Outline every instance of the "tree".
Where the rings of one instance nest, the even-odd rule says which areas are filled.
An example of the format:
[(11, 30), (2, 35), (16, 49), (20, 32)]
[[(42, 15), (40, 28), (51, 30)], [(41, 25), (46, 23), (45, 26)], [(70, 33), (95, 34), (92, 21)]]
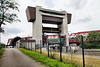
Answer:
[(17, 37), (14, 38), (11, 42), (12, 46), (15, 46), (17, 41), (21, 39), (21, 38), (17, 36)]
[[(89, 33), (88, 36), (88, 42), (84, 42), (84, 48), (87, 49), (100, 49), (100, 32), (93, 31)], [(82, 47), (81, 43), (80, 46), (81, 47)]]
[[(100, 49), (100, 42), (84, 42), (84, 48), (87, 49)], [(82, 47), (81, 43), (80, 46), (81, 47)]]
[(0, 43), (0, 49), (5, 47), (5, 44), (4, 43)]
[(0, 26), (0, 32), (4, 33), (4, 31)]
[(12, 41), (14, 40), (11, 40), (9, 45), (12, 46)]
[(93, 31), (89, 33), (88, 36), (88, 40), (91, 41), (96, 41), (100, 40), (100, 32)]
[(0, 0), (0, 31), (1, 33), (3, 29), (1, 27), (2, 25), (6, 25), (6, 22), (11, 23), (13, 23), (15, 21), (21, 21), (17, 18), (19, 17), (14, 13), (13, 12), (12, 14), (13, 10), (19, 11), (18, 8), (19, 4), (17, 3), (13, 0)]

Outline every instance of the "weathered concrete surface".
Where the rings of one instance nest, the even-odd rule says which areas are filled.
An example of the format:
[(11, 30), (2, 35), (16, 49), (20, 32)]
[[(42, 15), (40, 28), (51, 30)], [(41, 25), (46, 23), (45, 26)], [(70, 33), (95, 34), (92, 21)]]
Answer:
[(47, 67), (45, 66), (40, 64), (40, 63), (33, 60), (27, 56), (26, 56), (17, 49), (13, 48), (7, 48), (4, 53), (3, 56), (0, 61), (0, 67)]

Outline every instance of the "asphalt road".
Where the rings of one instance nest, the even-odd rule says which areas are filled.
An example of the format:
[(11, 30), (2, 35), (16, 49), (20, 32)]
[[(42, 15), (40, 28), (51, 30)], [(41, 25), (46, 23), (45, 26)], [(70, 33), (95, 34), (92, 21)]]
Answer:
[(34, 60), (33, 60), (27, 56), (26, 56), (17, 49), (15, 48), (7, 48), (4, 53), (3, 56), (0, 61), (0, 67), (47, 67), (43, 65), (42, 65), (38, 62)]

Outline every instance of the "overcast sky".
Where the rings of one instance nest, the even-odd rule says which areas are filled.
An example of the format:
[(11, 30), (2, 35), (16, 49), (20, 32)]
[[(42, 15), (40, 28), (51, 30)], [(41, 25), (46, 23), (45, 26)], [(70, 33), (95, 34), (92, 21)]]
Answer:
[(7, 25), (3, 26), (1, 26), (5, 29), (5, 33), (3, 34), (1, 34), (1, 41), (6, 44), (8, 39), (11, 38), (13, 38), (17, 36), (23, 37), (26, 36), (26, 37), (28, 36), (32, 36), (32, 23), (28, 22), (27, 21), (25, 10), (26, 10), (27, 6), (31, 6), (36, 7), (36, 5), (41, 6), (44, 8), (56, 10), (60, 11), (63, 10), (67, 11), (67, 12), (72, 14), (72, 17), (71, 24), (68, 25), (68, 29), (69, 33), (80, 32), (85, 31), (100, 30), (100, 0), (16, 0), (16, 3), (17, 1), (20, 5), (19, 8), (20, 12), (14, 12), (17, 13), (19, 18), (22, 21), (20, 22), (9, 24), (7, 22)]

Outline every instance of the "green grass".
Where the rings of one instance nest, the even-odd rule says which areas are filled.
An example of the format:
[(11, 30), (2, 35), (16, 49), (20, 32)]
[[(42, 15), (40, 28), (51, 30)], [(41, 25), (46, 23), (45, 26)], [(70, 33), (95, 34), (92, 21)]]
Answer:
[(86, 50), (90, 50), (99, 51), (100, 49), (84, 49)]
[(52, 59), (42, 54), (28, 50), (22, 48), (18, 49), (26, 55), (42, 63), (43, 64), (47, 65), (49, 67), (76, 67), (72, 64), (64, 64), (64, 63), (54, 59)]
[(5, 49), (3, 48), (1, 48), (0, 51), (0, 59)]

